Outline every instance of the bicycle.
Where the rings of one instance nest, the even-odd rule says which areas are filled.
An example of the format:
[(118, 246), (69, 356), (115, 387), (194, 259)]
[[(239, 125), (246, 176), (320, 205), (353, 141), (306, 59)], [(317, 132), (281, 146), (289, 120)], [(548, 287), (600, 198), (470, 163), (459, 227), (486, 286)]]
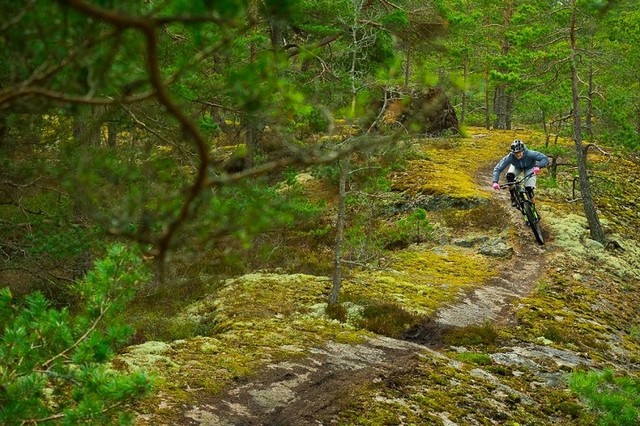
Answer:
[(540, 217), (534, 204), (524, 186), (524, 181), (534, 174), (532, 173), (519, 178), (513, 182), (509, 182), (499, 185), (501, 189), (509, 188), (510, 186), (514, 186), (514, 190), (516, 205), (515, 207), (523, 214), (525, 221), (532, 231), (536, 240), (540, 245), (544, 245), (544, 239), (540, 225)]

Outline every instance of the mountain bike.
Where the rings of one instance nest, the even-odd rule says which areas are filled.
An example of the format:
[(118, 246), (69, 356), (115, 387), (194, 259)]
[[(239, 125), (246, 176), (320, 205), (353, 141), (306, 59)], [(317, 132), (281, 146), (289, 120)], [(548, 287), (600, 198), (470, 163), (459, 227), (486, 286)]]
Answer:
[(528, 178), (534, 174), (532, 173), (519, 178), (512, 182), (510, 182), (500, 185), (501, 189), (509, 188), (510, 186), (514, 186), (514, 191), (516, 204), (516, 208), (523, 214), (525, 221), (532, 231), (536, 240), (540, 245), (544, 245), (544, 239), (540, 225), (540, 217), (533, 201), (531, 200), (530, 195), (526, 190), (523, 182)]

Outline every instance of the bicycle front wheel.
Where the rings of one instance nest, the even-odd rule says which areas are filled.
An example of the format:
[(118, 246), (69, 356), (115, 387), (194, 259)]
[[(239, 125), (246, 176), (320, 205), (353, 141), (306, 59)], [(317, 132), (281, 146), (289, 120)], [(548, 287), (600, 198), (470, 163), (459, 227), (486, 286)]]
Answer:
[(532, 203), (528, 201), (523, 201), (523, 209), (529, 225), (530, 226), (536, 240), (540, 245), (544, 245), (544, 239), (540, 225), (539, 220), (539, 216), (536, 211), (535, 207)]

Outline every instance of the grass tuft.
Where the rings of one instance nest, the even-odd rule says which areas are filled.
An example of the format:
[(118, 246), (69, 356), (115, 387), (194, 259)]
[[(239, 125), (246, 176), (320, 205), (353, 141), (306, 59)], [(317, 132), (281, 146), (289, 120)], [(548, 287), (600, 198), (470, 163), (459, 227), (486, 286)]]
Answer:
[(630, 376), (616, 376), (611, 369), (600, 372), (596, 371), (586, 372), (579, 371), (570, 375), (569, 382), (570, 389), (583, 398), (591, 409), (595, 410), (600, 418), (599, 424), (604, 425), (628, 426), (640, 424), (640, 380)]
[(499, 335), (492, 323), (488, 322), (481, 326), (474, 325), (466, 327), (453, 329), (447, 332), (443, 339), (445, 344), (456, 346), (490, 345), (495, 345)]
[(375, 302), (363, 308), (362, 315), (358, 323), (360, 327), (378, 334), (384, 335), (390, 337), (398, 337), (402, 335), (412, 326), (416, 324), (420, 320), (420, 316), (408, 312), (399, 305), (395, 303), (385, 302)]
[(484, 366), (493, 364), (490, 356), (484, 353), (465, 352), (455, 354), (456, 358), (463, 362), (476, 365), (482, 365)]

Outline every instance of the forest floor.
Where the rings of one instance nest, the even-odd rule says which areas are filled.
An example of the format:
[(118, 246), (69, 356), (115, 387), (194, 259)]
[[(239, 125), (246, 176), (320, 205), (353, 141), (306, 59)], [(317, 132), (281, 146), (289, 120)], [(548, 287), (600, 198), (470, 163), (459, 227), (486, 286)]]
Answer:
[[(622, 375), (638, 376), (640, 369), (640, 344), (637, 308), (640, 304), (640, 246), (635, 237), (625, 238), (615, 234), (616, 225), (635, 230), (638, 216), (604, 210), (604, 217), (620, 219), (620, 225), (607, 220), (609, 234), (623, 245), (623, 249), (605, 248), (589, 238), (585, 219), (566, 196), (566, 188), (539, 187), (538, 203), (546, 245), (538, 245), (518, 210), (510, 207), (508, 191), (494, 192), (490, 186), (491, 164), (464, 179), (451, 179), (456, 170), (469, 169), (469, 157), (498, 158), (504, 140), (514, 136), (509, 133), (479, 134), (460, 142), (436, 144), (424, 162), (418, 161), (400, 178), (414, 194), (431, 194), (456, 202), (450, 183), (464, 190), (462, 198), (482, 201), (447, 214), (434, 210), (436, 220), (453, 219), (453, 231), (425, 245), (416, 244), (401, 252), (388, 273), (365, 277), (349, 288), (353, 292), (363, 289), (373, 299), (391, 300), (414, 309), (424, 306), (425, 318), (396, 339), (313, 314), (332, 284), (325, 276), (252, 274), (226, 283), (223, 289), (191, 307), (177, 322), (194, 315), (207, 321), (212, 312), (225, 328), (215, 334), (167, 343), (150, 342), (152, 369), (162, 378), (159, 392), (138, 407), (137, 425), (371, 425), (422, 424), (446, 426), (487, 425), (598, 425), (597, 417), (568, 385), (571, 372), (610, 369)], [(611, 178), (627, 177), (628, 164), (605, 169)], [(604, 207), (632, 204), (638, 193), (629, 201), (601, 202)], [(487, 240), (491, 248), (505, 248), (488, 255), (482, 251)], [(469, 227), (459, 226), (459, 218), (473, 220)], [(381, 291), (378, 282), (389, 283)]]
[[(410, 330), (403, 340), (379, 336), (361, 344), (345, 344), (329, 343), (323, 347), (313, 349), (309, 357), (267, 365), (263, 372), (246, 380), (240, 380), (217, 396), (202, 399), (196, 404), (184, 408), (182, 425), (317, 425), (338, 423), (337, 417), (349, 400), (348, 395), (365, 384), (388, 380), (392, 377), (410, 372), (420, 361), (420, 354), (428, 353), (432, 357), (445, 357), (437, 351), (443, 346), (442, 337), (449, 329), (483, 325), (487, 323), (507, 324), (513, 321), (512, 308), (515, 299), (529, 294), (545, 267), (546, 248), (535, 243), (519, 212), (510, 208), (510, 219), (515, 225), (517, 237), (513, 242), (514, 254), (504, 261), (501, 272), (488, 283), (462, 295), (453, 303), (441, 309), (421, 325)], [(490, 186), (481, 184), (488, 182), (488, 171), (476, 178), (486, 191), (491, 191)], [(503, 203), (509, 203), (508, 193), (504, 191), (496, 195)]]

